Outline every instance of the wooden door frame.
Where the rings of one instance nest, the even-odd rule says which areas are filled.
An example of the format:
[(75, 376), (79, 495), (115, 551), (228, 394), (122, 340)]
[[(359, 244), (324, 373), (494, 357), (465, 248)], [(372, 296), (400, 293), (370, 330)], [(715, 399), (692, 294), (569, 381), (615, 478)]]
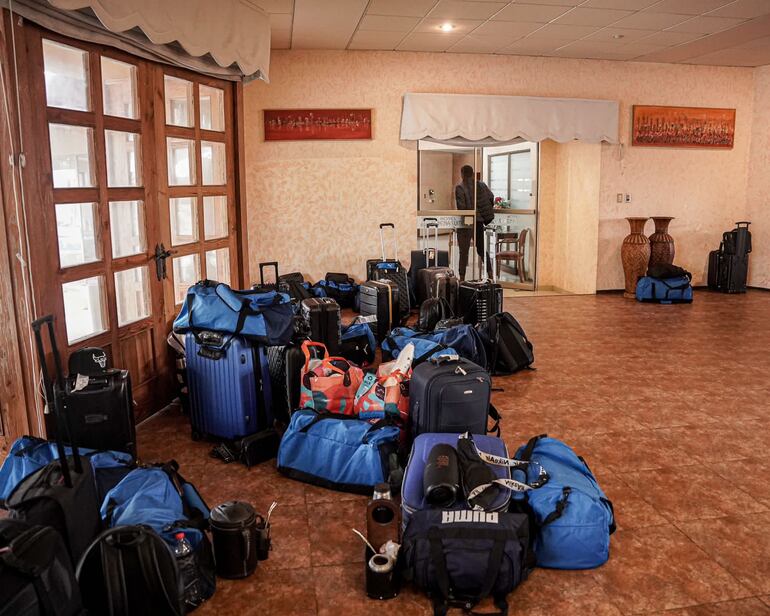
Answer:
[[(0, 413), (5, 413), (2, 419), (10, 440), (24, 433), (42, 435), (43, 421), (36, 382), (37, 364), (34, 348), (26, 342), (29, 338), (31, 319), (41, 316), (25, 303), (24, 287), (27, 283), (22, 264), (11, 255), (24, 255), (24, 220), (17, 221), (12, 191), (6, 190), (15, 174), (17, 183), (25, 192), (25, 202), (52, 214), (51, 192), (42, 187), (38, 175), (50, 171), (50, 159), (45, 158), (49, 147), (38, 148), (29, 143), (34, 113), (22, 113), (20, 128), (17, 119), (18, 108), (29, 110), (41, 107), (41, 102), (33, 98), (32, 89), (23, 85), (42, 73), (42, 57), (30, 52), (25, 26), (36, 28), (49, 38), (73, 41), (44, 29), (3, 9), (0, 30), (0, 55), (5, 73), (8, 107), (7, 117), (4, 109), (0, 109), (0, 160), (27, 158), (23, 169), (4, 164), (0, 165), (0, 197), (2, 204), (0, 227), (0, 273), (8, 266), (10, 270), (8, 301), (0, 307), (0, 317), (7, 317), (13, 328), (0, 328), (1, 344), (7, 348), (10, 365), (18, 368), (7, 378), (0, 356), (0, 385), (11, 384), (10, 395), (0, 400)], [(235, 236), (235, 254), (230, 257), (238, 263), (239, 276), (231, 281), (245, 287), (249, 284), (245, 194), (245, 171), (243, 133), (243, 98), (242, 83), (233, 84), (231, 105), (233, 126), (228, 138), (232, 140), (232, 160), (228, 159), (228, 182), (232, 181), (234, 214)], [(157, 66), (153, 63), (131, 56), (111, 47), (74, 40), (75, 45), (96, 49), (107, 56)], [(143, 150), (151, 145), (145, 140), (158, 138), (154, 130), (148, 131), (144, 122), (145, 111), (140, 104)], [(43, 280), (35, 278), (32, 296), (50, 292), (52, 282), (43, 275)], [(145, 209), (146, 226), (153, 217), (155, 224), (162, 224), (162, 207), (158, 206), (157, 215), (150, 217), (149, 209)], [(11, 29), (15, 35), (19, 87), (17, 87)], [(57, 323), (57, 338), (67, 341), (63, 323)], [(154, 265), (149, 261), (150, 285), (155, 279)], [(148, 229), (147, 252), (154, 250)], [(144, 183), (148, 182), (147, 165), (143, 163)], [(160, 182), (153, 189), (161, 201)], [(24, 152), (21, 147), (21, 134), (26, 136)], [(146, 70), (145, 76), (155, 75), (158, 71)], [(170, 73), (178, 69), (159, 65)], [(166, 327), (165, 315), (158, 315)], [(196, 74), (196, 79), (206, 79)]]

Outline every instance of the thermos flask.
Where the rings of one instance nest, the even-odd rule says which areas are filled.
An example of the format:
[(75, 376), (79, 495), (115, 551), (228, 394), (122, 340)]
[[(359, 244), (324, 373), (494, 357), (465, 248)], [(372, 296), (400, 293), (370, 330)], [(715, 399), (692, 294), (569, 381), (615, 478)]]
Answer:
[(257, 566), (258, 558), (257, 550), (258, 542), (257, 515), (252, 506), (247, 503), (236, 501), (228, 501), (213, 508), (210, 513), (210, 524), (212, 533), (217, 575), (224, 578), (243, 578), (252, 574)]

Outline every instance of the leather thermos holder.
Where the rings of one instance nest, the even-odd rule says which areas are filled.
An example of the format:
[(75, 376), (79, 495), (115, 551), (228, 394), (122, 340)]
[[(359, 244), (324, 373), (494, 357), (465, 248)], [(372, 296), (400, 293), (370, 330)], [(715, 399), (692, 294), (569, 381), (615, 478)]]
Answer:
[(374, 548), (378, 550), (388, 541), (399, 542), (400, 517), (400, 509), (396, 503), (390, 498), (373, 498), (369, 503), (367, 507), (367, 538)]
[(212, 508), (210, 515), (210, 524), (212, 533), (217, 575), (224, 578), (241, 578), (246, 577), (253, 573), (258, 563), (257, 544), (259, 532), (257, 528), (257, 515), (253, 508), (247, 503), (236, 501), (229, 501)]

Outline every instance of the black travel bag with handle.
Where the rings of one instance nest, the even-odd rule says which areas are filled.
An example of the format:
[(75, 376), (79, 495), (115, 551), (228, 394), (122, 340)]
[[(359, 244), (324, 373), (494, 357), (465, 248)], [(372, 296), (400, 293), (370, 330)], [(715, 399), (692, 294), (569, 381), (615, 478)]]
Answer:
[[(406, 270), (398, 259), (398, 245), (395, 226), (393, 223), (381, 223), (379, 227), (382, 255), (382, 259), (370, 259), (366, 261), (367, 280), (374, 280), (388, 279), (396, 283), (399, 288), (398, 306), (400, 319), (406, 317), (411, 310), (409, 281)], [(388, 228), (392, 230), (393, 236), (394, 258), (390, 259), (386, 255), (384, 230)]]
[(491, 316), (476, 327), (485, 345), (489, 372), (495, 376), (512, 374), (518, 371), (529, 367), (534, 361), (533, 345), (528, 339), (523, 329), (516, 319), (509, 312), (503, 312)]
[(484, 321), (490, 316), (503, 311), (503, 291), (500, 284), (486, 280), (484, 281), (464, 281), (460, 283), (459, 288), (458, 306), (456, 314), (462, 317), (467, 324), (475, 325)]
[(300, 307), (300, 313), (309, 329), (309, 336), (312, 341), (323, 343), (331, 355), (338, 355), (341, 343), (341, 320), (340, 307), (335, 300), (327, 297), (311, 298), (303, 300)]
[[(410, 269), (408, 273), (413, 304), (420, 305), (421, 301), (418, 295), (417, 287), (420, 271), (431, 266), (448, 268), (450, 265), (450, 256), (448, 251), (438, 249), (438, 219), (431, 217), (427, 217), (423, 219), (423, 223), (419, 230), (420, 249), (411, 251)], [(430, 231), (435, 229), (435, 237), (433, 245), (430, 244)]]
[[(499, 435), (499, 415), (490, 403), (491, 387), (491, 379), (486, 370), (474, 363), (458, 356), (445, 355), (432, 358), (419, 364), (414, 368), (410, 384), (410, 413), (413, 437), (423, 433), (442, 433), (447, 432), (481, 434), (493, 432)], [(492, 428), (488, 430), (487, 418), (491, 416), (495, 423)]]
[(399, 308), (400, 300), (400, 288), (393, 280), (383, 279), (379, 280), (370, 280), (360, 285), (359, 295), (360, 299), (360, 315), (365, 316), (376, 315), (376, 323), (375, 334), (378, 342), (384, 340), (392, 329), (400, 324)]
[[(66, 407), (66, 390), (63, 385), (61, 360), (54, 336), (53, 318), (50, 314), (32, 323), (41, 368), (47, 407), (55, 413), (57, 418), (56, 442), (59, 458), (22, 479), (5, 502), (11, 518), (24, 521), (31, 525), (50, 526), (62, 535), (73, 564), (75, 563), (91, 541), (101, 531), (100, 505), (93, 468), (88, 458), (81, 456), (77, 444), (70, 437), (72, 456), (67, 457), (62, 433), (69, 434), (69, 423), (64, 411)], [(53, 382), (49, 379), (44, 349), (40, 329), (47, 326), (59, 389), (55, 394)]]
[(284, 425), (288, 425), (291, 414), (299, 408), (299, 403), (301, 383), (301, 372), (305, 362), (305, 358), (299, 345), (290, 344), (285, 346), (275, 346), (267, 348), (267, 354), (271, 385), (273, 405), (273, 414), (277, 421)]
[(80, 616), (84, 613), (80, 590), (75, 578), (74, 569), (61, 536), (53, 528), (44, 526), (33, 526), (18, 520), (0, 519), (0, 616)]

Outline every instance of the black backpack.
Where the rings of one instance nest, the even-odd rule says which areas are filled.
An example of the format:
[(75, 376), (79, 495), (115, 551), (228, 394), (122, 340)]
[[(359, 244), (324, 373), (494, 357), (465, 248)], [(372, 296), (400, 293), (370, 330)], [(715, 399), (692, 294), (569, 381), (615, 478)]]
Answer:
[(442, 297), (441, 298), (431, 297), (423, 301), (420, 306), (417, 329), (424, 332), (433, 332), (436, 328), (437, 324), (441, 322), (454, 317), (454, 315), (450, 305), (446, 298)]
[(522, 327), (510, 313), (502, 312), (491, 316), (477, 326), (480, 335), (487, 351), (488, 369), (492, 375), (508, 375), (529, 367), (534, 361), (533, 345), (528, 339)]
[(29, 525), (21, 521), (5, 519), (0, 521), (0, 616), (74, 616), (82, 614), (83, 607), (79, 590), (68, 553), (61, 535), (51, 527)]
[(121, 526), (105, 530), (94, 540), (83, 555), (77, 567), (76, 574), (88, 613), (116, 616), (130, 616), (136, 614), (152, 614), (156, 616), (181, 616), (187, 612), (183, 601), (184, 587), (175, 555), (163, 539), (148, 526)]

